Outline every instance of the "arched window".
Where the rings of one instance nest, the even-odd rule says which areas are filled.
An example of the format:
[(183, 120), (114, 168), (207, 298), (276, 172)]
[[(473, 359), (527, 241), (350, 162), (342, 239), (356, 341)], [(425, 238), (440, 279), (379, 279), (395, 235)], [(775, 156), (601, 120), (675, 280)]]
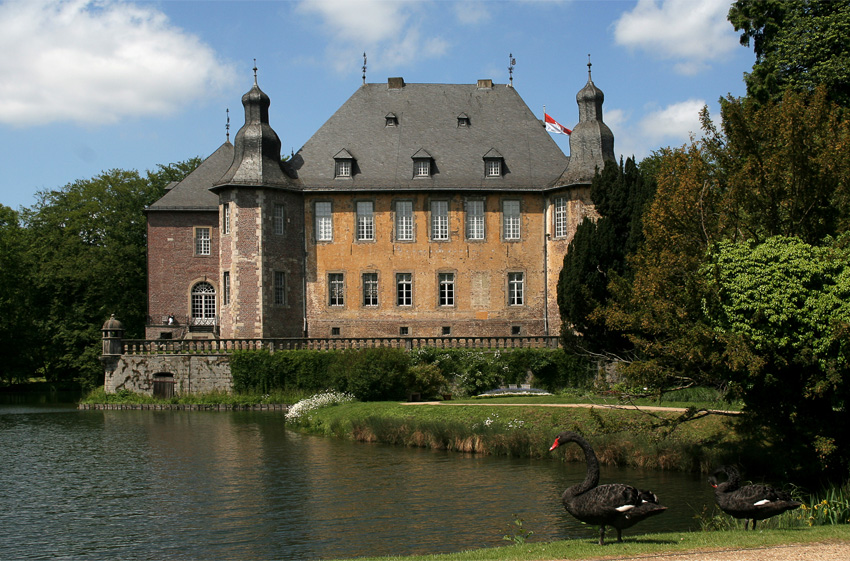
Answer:
[(193, 286), (191, 293), (191, 313), (193, 325), (215, 325), (216, 309), (216, 295), (214, 287), (210, 284), (206, 282), (200, 282)]

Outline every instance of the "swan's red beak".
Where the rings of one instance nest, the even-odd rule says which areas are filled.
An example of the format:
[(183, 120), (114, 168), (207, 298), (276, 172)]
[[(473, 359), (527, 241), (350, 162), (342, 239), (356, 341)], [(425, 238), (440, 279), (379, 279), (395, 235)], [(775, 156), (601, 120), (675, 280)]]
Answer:
[(551, 451), (558, 447), (560, 445), (559, 440), (559, 438), (556, 438), (554, 442), (550, 448), (549, 451)]

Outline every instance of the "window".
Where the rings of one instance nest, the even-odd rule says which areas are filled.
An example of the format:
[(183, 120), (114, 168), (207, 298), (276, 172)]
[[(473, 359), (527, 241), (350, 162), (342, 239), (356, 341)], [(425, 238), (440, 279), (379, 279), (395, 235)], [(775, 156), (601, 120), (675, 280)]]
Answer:
[(396, 237), (397, 241), (413, 241), (414, 237), (413, 216), (413, 201), (396, 201), (395, 206), (395, 215)]
[(211, 254), (211, 250), (210, 227), (197, 227), (195, 230), (195, 255), (202, 255), (206, 256)]
[(335, 177), (342, 178), (346, 178), (351, 177), (351, 160), (347, 159), (341, 159), (335, 161)]
[(212, 285), (206, 282), (200, 282), (193, 286), (191, 293), (191, 305), (192, 325), (215, 325), (216, 309), (215, 294), (215, 290)]
[(430, 160), (424, 159), (418, 159), (414, 161), (414, 177), (430, 177)]
[(521, 326), (517, 325), (513, 325), (512, 327), (511, 325), (511, 335), (516, 336), (522, 335), (521, 334)]
[(567, 234), (567, 199), (562, 197), (555, 200), (554, 211), (554, 231), (555, 237), (565, 237)]
[(466, 218), (466, 231), (467, 239), (472, 240), (484, 240), (484, 200), (468, 200), (466, 204), (467, 211)]
[(407, 326), (400, 326), (399, 331), (399, 335), (402, 336), (408, 336), (409, 334), (409, 327)]
[(469, 127), (470, 123), (469, 116), (465, 113), (461, 113), (457, 118), (457, 125), (460, 129), (461, 128)]
[(286, 284), (285, 273), (277, 271), (274, 274), (274, 305), (284, 305), (286, 302)]
[(344, 306), (344, 275), (341, 273), (330, 273), (328, 276), (328, 280), (329, 306)]
[(441, 331), (443, 336), (450, 336), (451, 334), (451, 326), (442, 326), (442, 330)]
[(223, 225), (222, 224), (223, 233), (226, 235), (230, 233), (230, 208), (229, 203), (223, 203), (222, 213), (223, 217), (222, 219)]
[(501, 177), (502, 173), (501, 168), (501, 159), (486, 159), (485, 162), (485, 173), (486, 177)]
[(454, 296), (454, 273), (441, 273), (438, 275), (439, 287), (439, 306), (454, 306), (455, 301)]
[(371, 201), (360, 201), (356, 203), (357, 227), (357, 239), (360, 241), (370, 241), (375, 239), (374, 234), (374, 215), (373, 211), (374, 203)]
[(223, 305), (230, 305), (230, 274), (228, 270), (223, 273), (222, 285), (223, 289)]
[(362, 277), (363, 291), (363, 306), (378, 306), (378, 273), (363, 273)]
[(503, 202), (503, 235), (505, 240), (520, 240), (520, 201), (514, 200), (507, 200)]
[(315, 233), (317, 241), (333, 241), (333, 236), (332, 206), (330, 202), (315, 202)]
[(339, 327), (331, 327), (331, 336), (340, 336), (341, 334), (341, 328)]
[(393, 113), (388, 113), (385, 117), (385, 123), (386, 127), (394, 127), (398, 125), (398, 120), (397, 116)]
[(275, 204), (273, 211), (273, 224), (274, 234), (279, 235), (283, 235), (285, 232), (285, 206), (281, 204)]
[(431, 236), (432, 240), (449, 240), (448, 225), (448, 201), (431, 201)]
[(397, 297), (397, 306), (412, 306), (412, 273), (396, 273)]
[(524, 273), (520, 272), (508, 273), (508, 304), (511, 306), (520, 306), (524, 304)]

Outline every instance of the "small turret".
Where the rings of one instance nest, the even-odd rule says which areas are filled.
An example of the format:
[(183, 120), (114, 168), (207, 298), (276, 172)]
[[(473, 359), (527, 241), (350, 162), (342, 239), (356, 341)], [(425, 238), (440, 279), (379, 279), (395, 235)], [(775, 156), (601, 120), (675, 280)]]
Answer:
[(123, 344), (124, 328), (123, 323), (116, 319), (113, 313), (108, 320), (103, 324), (102, 331), (102, 355), (106, 356), (121, 355), (123, 351)]

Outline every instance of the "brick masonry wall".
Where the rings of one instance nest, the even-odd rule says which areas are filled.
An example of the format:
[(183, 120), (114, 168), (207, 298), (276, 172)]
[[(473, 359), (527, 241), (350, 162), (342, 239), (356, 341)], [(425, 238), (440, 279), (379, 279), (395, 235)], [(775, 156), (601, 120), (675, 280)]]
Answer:
[[(448, 327), (452, 336), (475, 336), (544, 335), (547, 327), (545, 315), (549, 314), (549, 333), (558, 333), (560, 319), (557, 310), (557, 280), (570, 237), (546, 241), (551, 219), (545, 208), (546, 198), (539, 194), (494, 193), (454, 194), (444, 195), (423, 193), (314, 195), (306, 197), (305, 206), (307, 229), (307, 318), (310, 337), (398, 336), (403, 326), (411, 336), (441, 336)], [(470, 198), (485, 199), (485, 240), (466, 240), (464, 202)], [(395, 241), (393, 202), (401, 199), (413, 201), (415, 234), (412, 242)], [(449, 241), (430, 241), (430, 200), (449, 200)], [(333, 242), (316, 242), (313, 211), (315, 201), (331, 201), (333, 206)], [(506, 200), (521, 200), (521, 240), (504, 241), (502, 229), (502, 203)], [(375, 241), (356, 240), (356, 203), (359, 199), (374, 201)], [(438, 275), (441, 271), (455, 273), (455, 306), (438, 306)], [(396, 273), (411, 273), (413, 277), (413, 306), (396, 306)], [(345, 280), (345, 306), (329, 306), (328, 273), (343, 273)], [(513, 306), (508, 304), (508, 275), (512, 272), (523, 272), (525, 281), (523, 306)], [(363, 306), (362, 273), (378, 273), (379, 305)], [(584, 193), (572, 193), (570, 232), (575, 230), (575, 221), (586, 212), (581, 201)]]
[[(195, 212), (153, 211), (148, 213), (148, 312), (150, 320), (146, 333), (146, 338), (158, 338), (162, 332), (170, 332), (176, 329), (164, 328), (165, 320), (172, 313), (183, 325), (191, 313), (191, 289), (197, 282), (206, 281), (219, 291), (219, 281), (218, 212)], [(209, 256), (195, 256), (194, 227), (211, 227), (211, 250)]]

